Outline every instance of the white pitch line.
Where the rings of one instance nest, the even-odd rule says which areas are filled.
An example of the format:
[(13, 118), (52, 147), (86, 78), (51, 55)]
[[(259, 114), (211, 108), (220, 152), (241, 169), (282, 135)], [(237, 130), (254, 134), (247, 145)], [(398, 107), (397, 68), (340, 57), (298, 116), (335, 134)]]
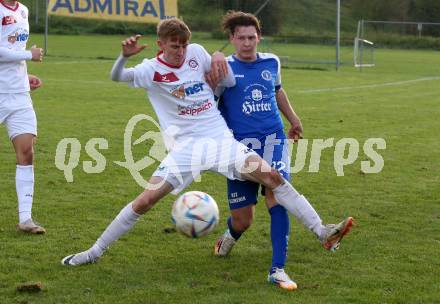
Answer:
[(398, 86), (407, 84), (411, 84), (426, 81), (431, 81), (440, 80), (440, 77), (423, 77), (425, 78), (421, 78), (409, 80), (393, 82), (373, 84), (368, 85), (352, 86), (341, 87), (329, 88), (316, 89), (304, 90), (299, 90), (295, 92), (298, 93), (305, 94), (314, 93), (330, 92), (337, 91), (345, 91), (359, 89), (377, 88), (381, 87), (394, 86)]

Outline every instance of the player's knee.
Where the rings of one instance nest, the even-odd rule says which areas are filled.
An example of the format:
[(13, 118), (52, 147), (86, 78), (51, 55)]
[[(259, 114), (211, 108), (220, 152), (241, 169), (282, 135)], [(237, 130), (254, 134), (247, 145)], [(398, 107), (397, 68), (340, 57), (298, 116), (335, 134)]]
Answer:
[(265, 186), (266, 186), (270, 189), (276, 188), (279, 185), (283, 183), (283, 178), (281, 174), (276, 170), (272, 168), (270, 172), (265, 176)]
[(19, 150), (18, 149), (16, 155), (17, 157), (17, 163), (20, 165), (32, 165), (33, 161), (33, 147), (31, 146), (27, 147), (24, 147)]

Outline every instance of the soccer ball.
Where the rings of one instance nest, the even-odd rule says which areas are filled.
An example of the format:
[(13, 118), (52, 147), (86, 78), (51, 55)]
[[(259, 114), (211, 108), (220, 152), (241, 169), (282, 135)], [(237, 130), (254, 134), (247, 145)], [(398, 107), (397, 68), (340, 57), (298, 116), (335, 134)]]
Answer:
[(197, 191), (192, 191), (182, 194), (174, 203), (172, 209), (172, 219), (178, 231), (189, 237), (196, 238), (204, 236), (211, 232), (215, 227), (219, 220), (219, 212), (217, 204), (211, 196), (203, 192)]

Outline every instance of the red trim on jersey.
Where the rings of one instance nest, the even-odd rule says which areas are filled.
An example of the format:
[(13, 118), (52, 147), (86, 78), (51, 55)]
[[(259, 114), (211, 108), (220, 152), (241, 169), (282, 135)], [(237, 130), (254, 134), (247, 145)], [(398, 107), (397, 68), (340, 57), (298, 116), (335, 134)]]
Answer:
[(160, 58), (159, 56), (163, 54), (163, 51), (162, 50), (158, 52), (156, 56), (157, 60), (161, 63), (171, 68), (173, 68), (177, 69), (181, 67), (182, 67), (182, 65), (183, 65), (185, 61), (183, 61), (181, 65), (177, 66), (173, 65), (170, 64)]
[(15, 7), (13, 7), (5, 3), (4, 4), (4, 0), (0, 0), (0, 4), (1, 4), (6, 8), (15, 12), (18, 8), (19, 6), (19, 2), (17, 1), (14, 2), (16, 3)]
[(177, 81), (180, 79), (172, 72), (165, 74), (161, 74), (158, 72), (156, 70), (154, 76), (153, 81), (160, 82), (166, 82), (168, 83)]

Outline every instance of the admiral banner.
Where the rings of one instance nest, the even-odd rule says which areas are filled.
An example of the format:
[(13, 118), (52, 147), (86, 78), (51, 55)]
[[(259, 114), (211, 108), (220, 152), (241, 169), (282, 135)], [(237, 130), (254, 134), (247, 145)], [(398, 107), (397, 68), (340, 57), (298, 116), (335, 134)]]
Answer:
[(161, 20), (177, 16), (177, 0), (101, 0), (49, 0), (48, 13), (52, 15), (83, 18), (120, 21), (147, 23), (157, 23)]

